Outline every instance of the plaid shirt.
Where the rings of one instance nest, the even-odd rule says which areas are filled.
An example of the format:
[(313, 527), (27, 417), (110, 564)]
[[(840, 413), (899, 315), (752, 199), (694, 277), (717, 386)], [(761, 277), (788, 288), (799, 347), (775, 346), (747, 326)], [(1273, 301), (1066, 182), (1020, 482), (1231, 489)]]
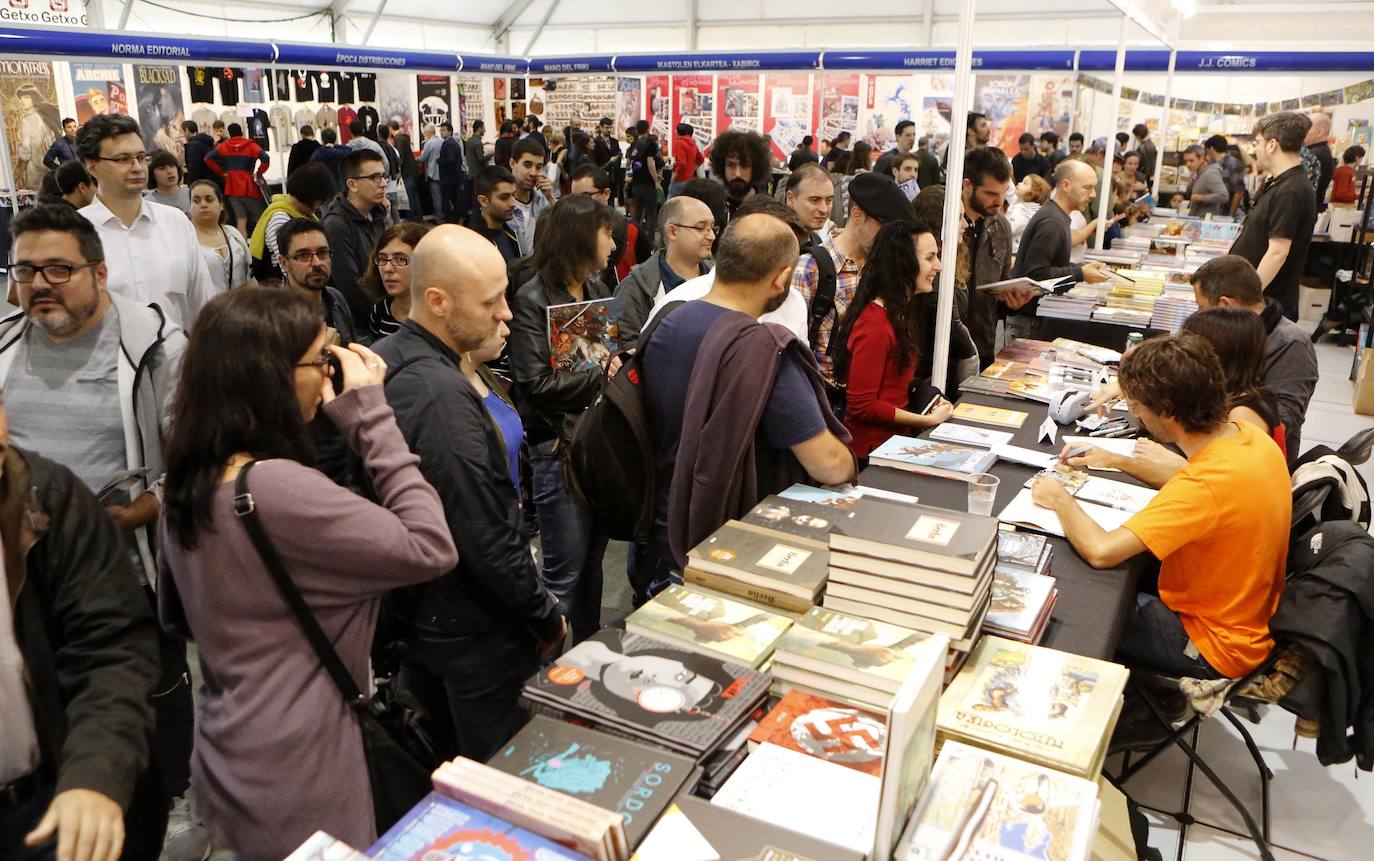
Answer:
[[(836, 272), (835, 311), (827, 316), (820, 324), (816, 343), (811, 345), (818, 359), (824, 380), (833, 384), (833, 362), (828, 354), (830, 337), (834, 325), (843, 315), (854, 295), (860, 279), (861, 268), (857, 262), (845, 256), (836, 246), (834, 235), (823, 238), (822, 247), (830, 253)], [(814, 298), (819, 281), (818, 269), (814, 259), (809, 254), (802, 256), (793, 273), (791, 287), (802, 295), (809, 308)]]

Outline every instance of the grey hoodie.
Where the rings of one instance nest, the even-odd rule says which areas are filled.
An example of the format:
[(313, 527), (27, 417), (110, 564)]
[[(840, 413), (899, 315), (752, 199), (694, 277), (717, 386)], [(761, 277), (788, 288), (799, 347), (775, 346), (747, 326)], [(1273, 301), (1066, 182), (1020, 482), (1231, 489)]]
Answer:
[[(660, 265), (661, 251), (656, 251), (649, 258), (633, 267), (617, 287), (614, 295), (616, 300), (616, 320), (622, 346), (628, 346), (637, 341), (641, 331), (650, 318), (651, 311), (656, 301), (662, 294), (662, 275)], [(711, 267), (709, 263), (702, 263), (701, 274), (708, 272)]]

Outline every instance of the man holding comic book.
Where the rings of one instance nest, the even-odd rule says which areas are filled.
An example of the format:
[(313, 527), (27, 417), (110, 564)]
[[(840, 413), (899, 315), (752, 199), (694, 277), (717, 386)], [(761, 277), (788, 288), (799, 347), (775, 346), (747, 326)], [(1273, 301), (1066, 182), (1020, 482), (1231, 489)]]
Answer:
[(1273, 647), (1268, 625), (1282, 592), (1289, 540), (1291, 492), (1286, 462), (1274, 440), (1249, 423), (1229, 421), (1223, 370), (1212, 346), (1202, 337), (1187, 332), (1150, 339), (1126, 354), (1120, 364), (1119, 385), (1141, 425), (1160, 443), (1176, 443), (1188, 460), (1176, 471), (1158, 469), (1161, 459), (1149, 454), (1162, 446), (1139, 441), (1135, 457), (1120, 457), (1097, 448), (1064, 454), (1070, 467), (1116, 468), (1160, 488), (1150, 503), (1110, 533), (1093, 521), (1058, 480), (1038, 478), (1032, 491), (1035, 504), (1055, 511), (1073, 548), (1094, 568), (1112, 568), (1147, 550), (1161, 561), (1157, 594), (1139, 594), (1118, 646), (1117, 659), (1125, 664), (1175, 676), (1207, 679), (1240, 677), (1261, 663)]

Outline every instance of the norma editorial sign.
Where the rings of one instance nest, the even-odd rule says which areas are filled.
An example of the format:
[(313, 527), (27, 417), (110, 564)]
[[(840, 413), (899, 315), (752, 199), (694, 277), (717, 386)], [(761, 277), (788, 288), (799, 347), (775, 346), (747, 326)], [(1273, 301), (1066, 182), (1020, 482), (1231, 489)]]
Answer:
[(118, 59), (129, 61), (158, 60), (259, 63), (271, 63), (275, 52), (271, 44), (139, 35), (73, 30), (51, 30), (0, 28), (0, 53), (9, 54), (91, 57)]

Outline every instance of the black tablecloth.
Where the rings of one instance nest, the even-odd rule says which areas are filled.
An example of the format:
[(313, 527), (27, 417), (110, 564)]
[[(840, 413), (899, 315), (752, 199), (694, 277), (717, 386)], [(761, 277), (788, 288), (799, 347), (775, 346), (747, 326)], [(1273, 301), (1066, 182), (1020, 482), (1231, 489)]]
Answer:
[[(1098, 571), (1087, 565), (1064, 539), (1048, 537), (1054, 549), (1051, 571), (1061, 592), (1041, 645), (1094, 658), (1112, 659), (1124, 626), (1127, 612), (1134, 602), (1140, 569), (1153, 564), (1154, 559), (1140, 560), (1112, 569)], [(962, 511), (967, 510), (967, 485), (962, 481), (930, 477), (887, 467), (870, 466), (859, 475), (858, 484), (917, 496), (922, 504)], [(960, 401), (1026, 412), (1030, 414), (1021, 428), (1014, 429), (969, 422), (972, 426), (1013, 432), (1012, 445), (1056, 452), (1061, 447), (1037, 444), (1036, 434), (1047, 413), (1043, 404), (979, 394), (965, 394)], [(1014, 497), (1036, 469), (1000, 460), (990, 472), (1000, 479), (994, 510), (995, 515)], [(1112, 475), (1113, 479), (1140, 484), (1124, 474)]]
[(1036, 316), (1032, 331), (1035, 339), (1051, 341), (1060, 337), (1067, 338), (1120, 351), (1124, 351), (1127, 336), (1132, 332), (1139, 332), (1147, 338), (1164, 332), (1160, 329), (1093, 320), (1079, 320)]

